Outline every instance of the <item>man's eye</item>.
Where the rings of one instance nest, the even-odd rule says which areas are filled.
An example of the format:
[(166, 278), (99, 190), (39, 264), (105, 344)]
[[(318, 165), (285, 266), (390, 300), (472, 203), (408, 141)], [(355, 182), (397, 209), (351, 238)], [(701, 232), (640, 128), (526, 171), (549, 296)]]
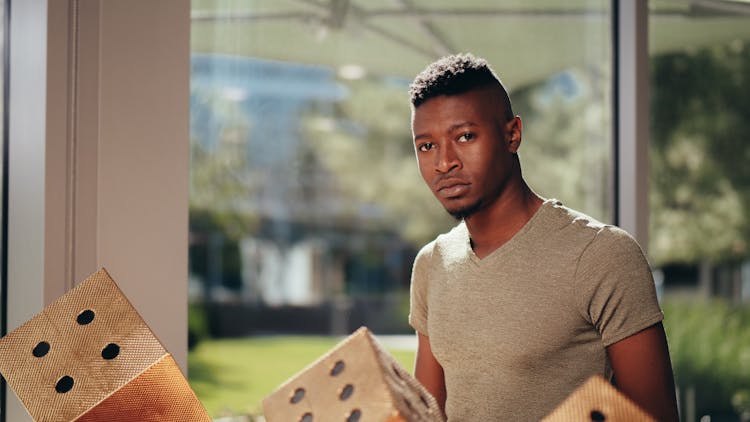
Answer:
[(475, 135), (472, 133), (468, 132), (458, 136), (460, 137), (456, 140), (459, 142), (466, 142), (471, 140), (475, 138)]
[(421, 144), (418, 147), (419, 151), (426, 152), (432, 149), (435, 146), (431, 143), (427, 143), (429, 142)]

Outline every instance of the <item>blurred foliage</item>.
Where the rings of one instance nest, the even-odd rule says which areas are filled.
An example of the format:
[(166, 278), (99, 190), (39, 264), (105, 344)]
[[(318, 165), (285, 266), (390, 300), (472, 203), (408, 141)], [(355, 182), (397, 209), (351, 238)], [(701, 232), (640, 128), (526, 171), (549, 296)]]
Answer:
[(732, 397), (732, 404), (735, 410), (740, 416), (740, 420), (743, 422), (750, 421), (750, 389), (741, 389), (736, 392)]
[(333, 111), (311, 109), (306, 117), (305, 131), (320, 162), (333, 174), (341, 192), (371, 206), (385, 209), (385, 218), (407, 239), (418, 245), (428, 242), (438, 233), (445, 231), (455, 223), (439, 205), (423, 182), (416, 163), (409, 123), (410, 108), (405, 86), (401, 84), (388, 84), (376, 78), (348, 82), (352, 95), (345, 102), (339, 103)]
[(238, 241), (246, 235), (255, 231), (259, 223), (258, 218), (254, 214), (241, 212), (234, 210), (221, 210), (206, 208), (190, 207), (190, 230), (197, 233), (205, 233), (220, 232), (224, 237), (233, 241)]
[[(676, 382), (684, 400), (687, 389), (694, 389), (697, 415), (735, 415), (735, 412), (747, 412), (748, 408), (747, 393), (750, 388), (750, 308), (730, 305), (723, 301), (696, 302), (672, 300), (662, 304), (665, 316), (664, 324), (667, 334)], [(683, 410), (686, 404), (682, 402)]]
[(737, 41), (728, 44), (686, 52), (662, 54), (651, 59), (652, 92), (651, 188), (651, 240), (649, 251), (654, 263), (709, 261), (717, 263), (747, 258), (750, 227), (746, 212), (750, 207), (750, 139), (750, 41)]
[(608, 65), (590, 66), (571, 69), (553, 76), (542, 84), (530, 86), (512, 93), (514, 112), (521, 115), (524, 125), (524, 135), (520, 151), (524, 176), (534, 190), (542, 196), (557, 198), (567, 206), (577, 209), (605, 222), (611, 222), (611, 170), (612, 166), (611, 105), (610, 91), (611, 77)]
[(210, 337), (210, 334), (207, 317), (205, 310), (202, 304), (194, 303), (188, 304), (188, 351), (193, 350), (198, 343)]
[[(210, 109), (216, 120), (221, 122), (220, 134), (214, 145), (205, 140), (192, 139), (191, 144), (189, 225), (191, 234), (189, 254), (190, 272), (205, 280), (209, 277), (209, 264), (213, 259), (221, 272), (220, 283), (226, 287), (237, 288), (241, 285), (241, 262), (238, 241), (256, 230), (259, 219), (257, 215), (243, 208), (243, 203), (259, 189), (259, 179), (248, 163), (246, 148), (251, 126), (248, 118), (237, 102), (229, 99), (217, 92), (196, 92), (192, 101)], [(215, 258), (208, 255), (217, 251), (219, 255)]]
[(192, 107), (197, 110), (201, 107), (211, 110), (210, 120), (220, 122), (219, 134), (212, 144), (209, 139), (191, 139), (190, 188), (190, 204), (193, 208), (223, 211), (235, 209), (239, 198), (248, 198), (259, 189), (258, 184), (259, 179), (254, 173), (252, 168), (248, 166), (247, 151), (248, 140), (251, 135), (251, 122), (239, 103), (228, 98), (219, 91), (193, 92)]
[[(198, 275), (205, 281), (209, 276), (211, 262), (215, 259), (216, 270), (220, 270), (221, 276), (220, 285), (231, 288), (239, 288), (242, 283), (241, 276), (242, 268), (239, 241), (242, 237), (254, 231), (256, 226), (256, 218), (237, 212), (194, 208), (190, 208), (189, 221), (191, 236), (189, 251), (189, 269), (191, 274)], [(217, 253), (217, 257), (211, 257), (210, 253)]]

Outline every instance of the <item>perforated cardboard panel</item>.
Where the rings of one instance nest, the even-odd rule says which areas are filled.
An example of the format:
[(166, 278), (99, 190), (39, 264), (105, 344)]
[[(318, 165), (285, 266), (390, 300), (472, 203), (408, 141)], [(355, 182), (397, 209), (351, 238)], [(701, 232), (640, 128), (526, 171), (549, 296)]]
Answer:
[(299, 421), (303, 422), (330, 421), (362, 422), (367, 421), (380, 422), (415, 421), (443, 421), (442, 415), (435, 400), (425, 388), (396, 362), (377, 342), (370, 332), (364, 326), (326, 354), (286, 382), (273, 393), (264, 399), (263, 404), (266, 419), (271, 422)]
[(608, 382), (600, 376), (593, 376), (576, 390), (551, 413), (541, 421), (545, 422), (594, 421), (620, 422), (641, 421), (648, 422), (655, 421), (652, 417), (641, 409), (633, 402), (618, 391)]
[[(106, 271), (102, 268), (21, 326), (0, 340), (0, 371), (35, 421), (72, 421), (99, 405), (109, 406), (108, 400), (118, 391), (119, 414), (127, 420), (197, 420), (210, 420), (173, 360), (117, 286)], [(175, 406), (181, 409), (182, 403), (188, 403), (191, 409), (186, 411), (191, 417), (186, 419), (182, 417), (151, 419), (147, 417), (155, 409), (164, 414), (163, 409)], [(165, 371), (170, 374), (157, 382), (143, 382)], [(180, 403), (160, 401), (159, 397), (170, 399), (179, 398)], [(130, 399), (123, 399), (123, 394), (130, 394)], [(166, 394), (165, 388), (175, 394)]]

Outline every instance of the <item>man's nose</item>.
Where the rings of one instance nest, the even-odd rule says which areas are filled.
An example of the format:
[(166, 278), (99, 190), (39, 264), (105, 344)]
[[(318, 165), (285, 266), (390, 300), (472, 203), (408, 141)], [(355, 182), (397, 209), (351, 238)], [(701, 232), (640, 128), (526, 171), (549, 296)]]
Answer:
[(460, 167), (460, 160), (456, 153), (454, 146), (449, 142), (444, 142), (438, 150), (437, 159), (435, 170), (440, 173), (448, 173), (457, 168)]

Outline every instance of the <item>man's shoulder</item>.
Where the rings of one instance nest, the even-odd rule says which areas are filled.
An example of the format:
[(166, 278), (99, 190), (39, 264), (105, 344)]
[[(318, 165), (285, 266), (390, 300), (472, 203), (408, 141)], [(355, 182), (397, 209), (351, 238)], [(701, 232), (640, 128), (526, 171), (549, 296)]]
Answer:
[(565, 230), (561, 230), (567, 238), (576, 239), (586, 244), (584, 249), (588, 251), (597, 250), (603, 254), (611, 254), (626, 253), (639, 255), (643, 253), (637, 241), (625, 230), (615, 225), (602, 222), (584, 213), (565, 206), (558, 202), (554, 206), (561, 222), (561, 226), (565, 224)]
[(611, 226), (587, 214), (572, 208), (566, 206), (561, 202), (557, 200), (549, 200), (544, 204), (549, 206), (551, 215), (561, 226), (574, 225), (582, 229), (592, 230), (596, 231)]
[(597, 245), (601, 247), (607, 245), (623, 247), (632, 246), (639, 247), (634, 238), (626, 231), (612, 224), (605, 223), (587, 214), (564, 205), (558, 201), (554, 200), (549, 202), (549, 207), (545, 221), (547, 225), (546, 232), (549, 241), (556, 238), (560, 242), (566, 243), (573, 242), (586, 246)]
[(558, 229), (564, 232), (575, 232), (584, 233), (591, 238), (600, 236), (609, 237), (630, 237), (628, 233), (620, 228), (612, 224), (605, 223), (590, 215), (564, 205), (559, 201), (555, 200), (550, 202), (550, 210), (548, 214), (547, 222), (552, 226), (551, 229)]

